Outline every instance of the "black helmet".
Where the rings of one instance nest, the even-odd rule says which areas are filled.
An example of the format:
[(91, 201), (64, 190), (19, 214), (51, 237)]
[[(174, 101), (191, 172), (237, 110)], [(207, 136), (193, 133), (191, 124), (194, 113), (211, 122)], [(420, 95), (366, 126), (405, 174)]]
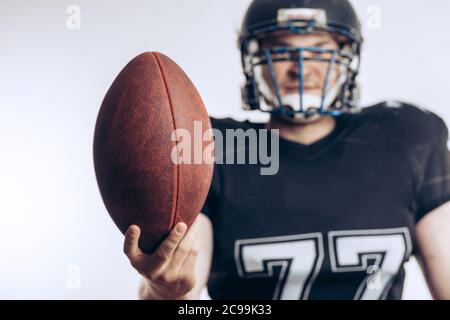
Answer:
[[(244, 18), (239, 37), (239, 45), (241, 52), (243, 70), (246, 80), (242, 90), (243, 108), (249, 110), (259, 110), (289, 115), (300, 113), (308, 116), (312, 114), (327, 114), (336, 115), (347, 111), (354, 111), (357, 107), (357, 89), (356, 79), (359, 69), (359, 61), (362, 39), (360, 22), (352, 6), (348, 0), (254, 0), (249, 7)], [(318, 47), (279, 47), (262, 50), (259, 45), (262, 40), (280, 31), (303, 35), (316, 32), (327, 32), (339, 39), (340, 46), (338, 50), (329, 50)], [(315, 60), (329, 63), (328, 74), (324, 86), (324, 90), (319, 105), (314, 108), (304, 107), (303, 95), (302, 68), (303, 60)], [(273, 65), (277, 61), (295, 60), (298, 64), (300, 77), (299, 82), (299, 107), (286, 106), (279, 92), (277, 81), (274, 75)], [(341, 78), (338, 83), (334, 94), (327, 100), (330, 72), (332, 64), (339, 65)], [(269, 95), (258, 75), (258, 68), (268, 67), (272, 82), (273, 94)], [(303, 52), (312, 50), (318, 58), (303, 58)], [(263, 108), (261, 102), (269, 102), (270, 107)]]

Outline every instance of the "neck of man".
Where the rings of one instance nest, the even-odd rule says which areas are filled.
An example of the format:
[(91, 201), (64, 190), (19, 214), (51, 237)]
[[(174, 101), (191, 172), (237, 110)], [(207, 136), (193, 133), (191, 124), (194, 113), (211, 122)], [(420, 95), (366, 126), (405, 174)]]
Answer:
[(322, 116), (310, 122), (301, 122), (272, 115), (269, 121), (266, 125), (266, 129), (278, 129), (280, 137), (287, 140), (305, 145), (310, 145), (325, 137), (331, 133), (336, 126), (336, 121), (334, 117), (330, 116)]

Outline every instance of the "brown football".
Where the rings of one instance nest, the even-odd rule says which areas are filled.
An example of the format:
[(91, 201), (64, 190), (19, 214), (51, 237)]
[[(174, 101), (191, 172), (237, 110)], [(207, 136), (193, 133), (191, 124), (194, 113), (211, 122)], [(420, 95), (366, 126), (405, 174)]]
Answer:
[[(140, 248), (147, 253), (153, 252), (177, 222), (184, 222), (190, 227), (202, 208), (210, 186), (213, 170), (213, 164), (209, 162), (181, 163), (172, 160), (172, 152), (177, 145), (172, 136), (175, 129), (186, 129), (194, 138), (194, 125), (197, 120), (197, 133), (201, 123), (202, 134), (212, 127), (200, 95), (188, 77), (176, 63), (166, 56), (157, 52), (146, 52), (136, 57), (127, 64), (114, 81), (103, 100), (97, 119), (94, 138), (94, 162), (97, 179), (102, 198), (111, 217), (123, 234), (132, 223), (141, 227)], [(200, 141), (200, 147), (206, 149), (211, 144), (211, 140)], [(196, 143), (192, 142), (192, 153)]]

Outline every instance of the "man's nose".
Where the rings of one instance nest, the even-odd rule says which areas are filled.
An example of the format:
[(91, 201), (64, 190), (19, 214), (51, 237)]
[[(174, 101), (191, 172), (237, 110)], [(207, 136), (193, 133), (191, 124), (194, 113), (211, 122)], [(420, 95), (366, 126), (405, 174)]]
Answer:
[(301, 68), (298, 61), (291, 61), (288, 70), (288, 75), (291, 80), (296, 81), (299, 79), (300, 68), (301, 70), (302, 68), (303, 80), (308, 79), (309, 76), (310, 78), (311, 72), (311, 65), (310, 61), (304, 60), (303, 59), (302, 64)]

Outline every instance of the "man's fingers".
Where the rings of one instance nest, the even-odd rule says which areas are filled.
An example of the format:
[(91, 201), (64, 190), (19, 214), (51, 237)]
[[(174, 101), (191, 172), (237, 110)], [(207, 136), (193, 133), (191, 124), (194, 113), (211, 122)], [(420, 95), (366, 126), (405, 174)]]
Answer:
[(123, 250), (132, 263), (143, 253), (140, 249), (138, 244), (140, 235), (141, 232), (139, 227), (136, 225), (130, 225), (125, 234), (124, 246)]
[(195, 242), (199, 235), (200, 231), (200, 225), (197, 220), (189, 229), (177, 248), (173, 255), (171, 262), (171, 268), (176, 269), (174, 270), (179, 270), (189, 254), (193, 247)]
[(198, 239), (200, 238), (197, 238), (196, 244), (191, 250), (179, 269), (179, 274), (182, 276), (186, 274), (191, 274), (194, 270), (194, 276), (195, 274), (195, 269), (197, 261), (198, 251)]
[(180, 278), (189, 279), (191, 290), (196, 286), (197, 279), (199, 268), (198, 260), (197, 259), (199, 252), (201, 237), (197, 236), (191, 249), (189, 253), (179, 269), (178, 274)]
[(162, 243), (153, 255), (156, 260), (155, 263), (159, 265), (163, 264), (169, 260), (175, 251), (186, 232), (188, 226), (184, 223), (178, 223), (171, 231), (169, 235)]

